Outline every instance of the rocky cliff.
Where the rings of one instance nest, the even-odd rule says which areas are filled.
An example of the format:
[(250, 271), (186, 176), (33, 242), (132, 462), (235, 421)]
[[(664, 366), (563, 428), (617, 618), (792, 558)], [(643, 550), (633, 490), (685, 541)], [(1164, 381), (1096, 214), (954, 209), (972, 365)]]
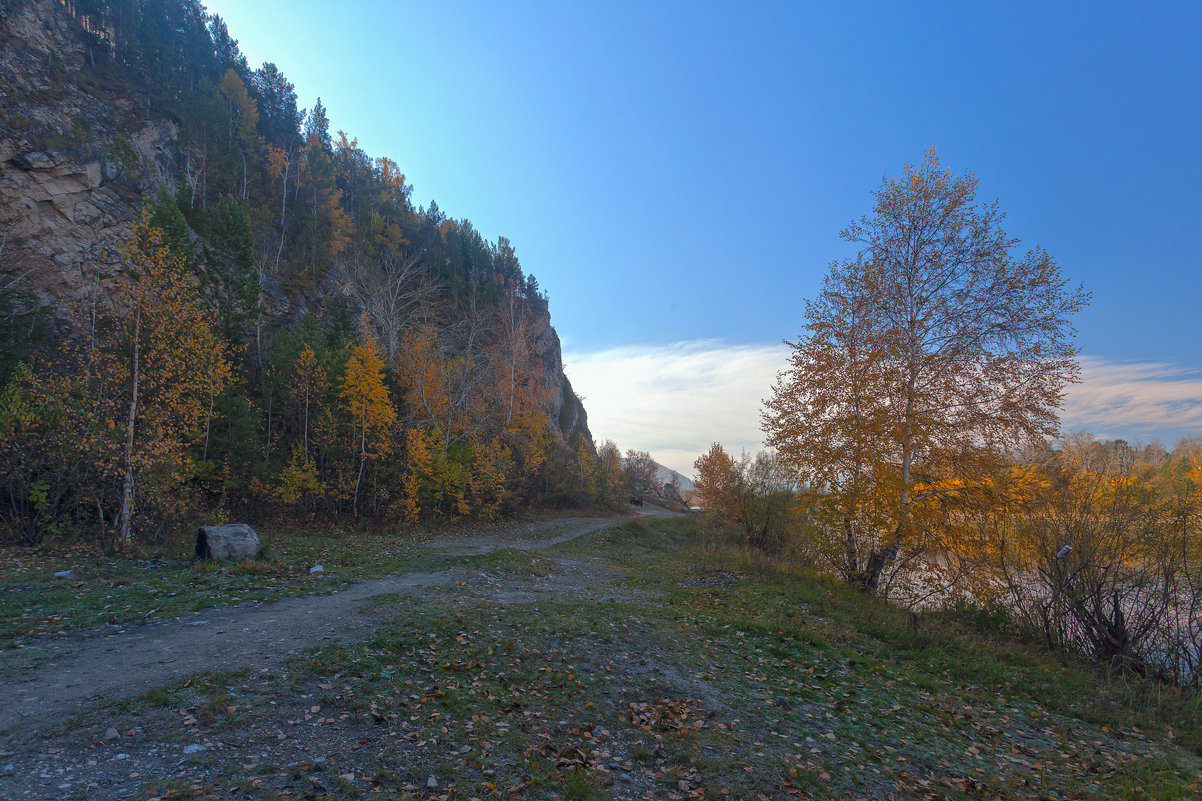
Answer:
[[(62, 331), (92, 303), (102, 302), (120, 276), (120, 252), (146, 199), (154, 197), (162, 186), (174, 194), (180, 182), (179, 123), (165, 114), (147, 113), (148, 103), (110, 71), (94, 68), (93, 45), (65, 4), (56, 0), (0, 0), (0, 108), (0, 202), (5, 203), (4, 216), (13, 221), (2, 252), (10, 264), (18, 264), (28, 292), (51, 312)], [(548, 420), (565, 441), (580, 432), (591, 441), (585, 411), (563, 371), (560, 344), (545, 304), (537, 304), (532, 347), (538, 364)], [(321, 313), (332, 287), (286, 288), (269, 279), (264, 285), (265, 331), (279, 330), (307, 312)]]
[(36, 297), (61, 317), (113, 279), (120, 245), (127, 240), (143, 196), (171, 180), (171, 147), (177, 129), (173, 122), (139, 119), (131, 99), (105, 96), (87, 81), (86, 50), (58, 2), (45, 1), (10, 5), (0, 15), (0, 103), (6, 113), (0, 117), (0, 201), (7, 202), (6, 216), (14, 221), (5, 247), (10, 258), (20, 261)]

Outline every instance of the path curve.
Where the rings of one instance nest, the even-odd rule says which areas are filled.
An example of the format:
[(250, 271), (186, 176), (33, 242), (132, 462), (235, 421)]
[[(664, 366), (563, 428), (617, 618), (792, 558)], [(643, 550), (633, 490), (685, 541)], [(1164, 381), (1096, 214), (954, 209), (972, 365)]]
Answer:
[[(23, 680), (0, 679), (0, 731), (9, 734), (44, 728), (102, 701), (135, 696), (205, 671), (275, 668), (293, 653), (334, 640), (355, 641), (377, 629), (380, 620), (360, 612), (363, 601), (384, 594), (416, 594), (432, 587), (444, 586), (468, 579), (475, 572), (464, 568), (452, 568), (435, 572), (405, 574), (367, 581), (331, 594), (291, 598), (267, 604), (214, 608), (182, 620), (166, 621), (107, 636), (83, 637), (70, 651)], [(530, 552), (563, 544), (629, 518), (619, 517), (555, 521), (555, 525), (569, 525), (568, 532), (545, 540), (498, 541), (480, 538), (441, 541), (435, 545), (466, 547), (465, 555), (481, 554), (508, 547)], [(548, 527), (546, 523), (527, 531)]]

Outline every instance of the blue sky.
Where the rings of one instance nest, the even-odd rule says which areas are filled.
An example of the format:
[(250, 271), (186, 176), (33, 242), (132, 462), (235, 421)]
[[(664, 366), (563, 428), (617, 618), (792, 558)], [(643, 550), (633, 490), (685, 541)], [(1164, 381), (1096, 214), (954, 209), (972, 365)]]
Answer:
[[(896, 4), (528, 3), (339, 3), (219, 0), (208, 7), (224, 17), (253, 65), (273, 60), (296, 85), (302, 106), (322, 97), (335, 127), (347, 130), (371, 153), (397, 159), (423, 205), (433, 197), (449, 215), (468, 218), (489, 238), (506, 235), (551, 297), (552, 315), (598, 437), (613, 436), (624, 447), (649, 448), (678, 470), (712, 438), (754, 447), (756, 403), (766, 395), (779, 340), (799, 335), (803, 300), (814, 293), (830, 261), (848, 254), (837, 232), (868, 208), (879, 179), (937, 147), (946, 166), (978, 174), (982, 197), (999, 199), (1012, 235), (1047, 248), (1068, 275), (1094, 292), (1093, 305), (1076, 320), (1091, 390), (1071, 398), (1065, 424), (1132, 440), (1202, 433), (1202, 380), (1198, 217), (1202, 205), (1202, 4), (900, 3)], [(684, 403), (698, 411), (692, 438), (665, 434), (665, 407)], [(673, 376), (647, 354), (686, 356), (692, 372)], [(711, 389), (718, 378), (743, 389), (743, 407)]]

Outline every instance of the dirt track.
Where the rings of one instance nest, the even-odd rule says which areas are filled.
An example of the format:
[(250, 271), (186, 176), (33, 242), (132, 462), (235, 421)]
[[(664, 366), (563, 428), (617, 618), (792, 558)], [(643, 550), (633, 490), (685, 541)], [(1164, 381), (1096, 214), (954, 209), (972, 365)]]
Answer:
[[(480, 577), (478, 572), (458, 567), (430, 573), (411, 573), (368, 581), (333, 594), (295, 598), (262, 605), (215, 608), (181, 621), (167, 621), (108, 636), (82, 635), (69, 651), (25, 680), (0, 680), (0, 731), (18, 736), (40, 730), (97, 703), (134, 696), (206, 671), (273, 668), (289, 655), (331, 640), (352, 641), (366, 636), (380, 624), (377, 617), (363, 612), (363, 601), (384, 594), (414, 594)], [(549, 526), (532, 526), (515, 539), (447, 539), (435, 543), (435, 547), (473, 556), (504, 548), (532, 551), (549, 548), (597, 531), (625, 518), (557, 520), (555, 526), (569, 529), (547, 540), (529, 536)], [(673, 513), (648, 506), (643, 517), (664, 517)], [(588, 580), (589, 571), (567, 564), (569, 573)]]

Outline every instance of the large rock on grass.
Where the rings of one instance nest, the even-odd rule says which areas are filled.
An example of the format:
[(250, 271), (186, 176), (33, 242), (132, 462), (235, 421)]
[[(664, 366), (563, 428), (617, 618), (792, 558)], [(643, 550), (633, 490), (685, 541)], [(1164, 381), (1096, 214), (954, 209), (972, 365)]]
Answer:
[(195, 550), (196, 559), (208, 559), (232, 561), (253, 558), (259, 552), (260, 542), (256, 533), (249, 525), (240, 523), (221, 526), (203, 526), (198, 529)]

